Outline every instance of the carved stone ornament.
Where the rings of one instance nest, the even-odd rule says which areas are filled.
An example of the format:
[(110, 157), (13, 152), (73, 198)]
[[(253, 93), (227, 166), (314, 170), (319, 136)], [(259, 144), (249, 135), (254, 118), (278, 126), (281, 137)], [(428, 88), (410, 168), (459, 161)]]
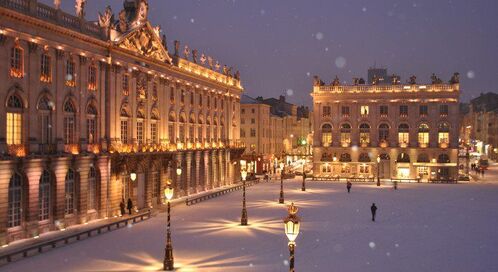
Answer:
[(54, 0), (54, 5), (55, 9), (60, 9), (61, 1), (62, 0)]
[(450, 83), (453, 84), (458, 84), (459, 82), (459, 73), (457, 72), (455, 72), (450, 80)]
[(339, 86), (340, 85), (340, 81), (337, 75), (332, 82), (332, 86)]
[(85, 10), (86, 0), (76, 0), (75, 4), (76, 16), (80, 18), (84, 18), (85, 16)]
[(190, 50), (188, 46), (189, 45), (185, 45), (183, 53), (184, 53), (184, 58), (187, 59), (188, 59), (190, 54)]
[(107, 6), (105, 12), (104, 10), (104, 14), (101, 14), (99, 11), (98, 19), (98, 23), (101, 28), (110, 28), (114, 20), (114, 16), (112, 12), (112, 10), (110, 6)]
[(201, 64), (204, 65), (205, 65), (207, 59), (204, 53), (203, 53), (200, 58)]
[(142, 28), (132, 32), (120, 42), (119, 47), (135, 52), (146, 57), (152, 58), (162, 62), (166, 61), (171, 63), (171, 59), (162, 44), (162, 41), (157, 37), (153, 31), (149, 29), (147, 25)]
[(221, 66), (219, 63), (219, 61), (216, 61), (215, 68), (216, 71), (219, 71)]
[(208, 64), (211, 70), (212, 68), (213, 70), (214, 65), (213, 61), (214, 62), (212, 57), (210, 56), (207, 57)]

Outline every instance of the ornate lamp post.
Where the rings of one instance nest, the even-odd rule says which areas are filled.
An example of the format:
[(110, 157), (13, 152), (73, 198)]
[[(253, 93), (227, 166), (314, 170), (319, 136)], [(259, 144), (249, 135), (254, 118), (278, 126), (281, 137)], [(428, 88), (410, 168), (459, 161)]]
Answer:
[(305, 164), (303, 161), (303, 173), (302, 171), (303, 177), (302, 186), (301, 190), (304, 191), (306, 191), (305, 182), (306, 177), (305, 170)]
[(284, 175), (285, 165), (282, 161), (280, 164), (281, 175), (281, 179), (280, 190), (279, 204), (284, 204), (284, 198), (283, 185)]
[(292, 203), (288, 208), (288, 212), (289, 212), (288, 216), (284, 220), (285, 229), (285, 233), (289, 241), (288, 245), (290, 254), (289, 263), (289, 271), (294, 272), (295, 247), (296, 246), (295, 241), (299, 233), (300, 223), (300, 218), (296, 215), (299, 209)]
[(242, 169), (241, 172), (241, 176), (243, 184), (243, 193), (242, 206), (241, 225), (243, 226), (247, 226), (248, 224), (248, 219), (246, 205), (246, 188), (245, 184), (247, 175), (247, 171), (244, 169)]
[[(171, 238), (170, 221), (170, 214), (171, 208), (170, 201), (172, 198), (174, 193), (174, 189), (172, 188), (170, 183), (168, 183), (168, 187), (164, 189), (164, 195), (167, 200), (167, 238), (165, 251), (165, 255), (163, 263), (163, 270), (166, 271), (170, 271), (174, 270), (174, 265), (173, 250)], [(179, 170), (180, 174), (181, 174), (181, 169)], [(177, 175), (178, 173), (178, 168), (177, 170)]]
[(380, 161), (381, 159), (379, 155), (377, 158), (377, 186), (380, 186), (380, 173), (379, 175), (380, 171), (379, 173), (380, 167), (379, 167), (380, 165)]

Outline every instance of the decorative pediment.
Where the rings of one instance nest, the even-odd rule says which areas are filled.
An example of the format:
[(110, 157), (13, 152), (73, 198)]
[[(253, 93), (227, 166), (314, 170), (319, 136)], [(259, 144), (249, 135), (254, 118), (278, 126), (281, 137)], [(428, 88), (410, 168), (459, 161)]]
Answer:
[(172, 63), (172, 60), (163, 44), (162, 45), (162, 40), (147, 21), (143, 26), (135, 29), (125, 34), (121, 37), (117, 39), (116, 43), (118, 47), (134, 52), (145, 57), (150, 58), (163, 62)]

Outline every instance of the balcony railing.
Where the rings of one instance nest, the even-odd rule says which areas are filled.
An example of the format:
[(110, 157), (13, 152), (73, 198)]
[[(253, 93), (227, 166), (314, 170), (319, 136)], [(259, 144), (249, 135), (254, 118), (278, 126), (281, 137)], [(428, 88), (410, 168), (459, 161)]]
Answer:
[(75, 155), (79, 154), (80, 152), (80, 148), (79, 144), (65, 144), (64, 147), (64, 153), (69, 153)]

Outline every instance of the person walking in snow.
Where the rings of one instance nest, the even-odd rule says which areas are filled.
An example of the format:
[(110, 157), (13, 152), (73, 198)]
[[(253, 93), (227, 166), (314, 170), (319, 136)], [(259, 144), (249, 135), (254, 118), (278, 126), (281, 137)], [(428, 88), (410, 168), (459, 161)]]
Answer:
[(371, 207), (372, 221), (375, 222), (376, 213), (377, 209), (377, 207), (374, 202)]
[(124, 216), (126, 214), (125, 207), (124, 199), (123, 197), (121, 203), (120, 201), (120, 206), (121, 216)]
[(349, 194), (350, 192), (350, 191), (352, 187), (352, 183), (349, 181), (347, 181), (347, 190)]
[(130, 216), (132, 213), (133, 203), (131, 199), (132, 198), (129, 198), (127, 204), (127, 208)]

